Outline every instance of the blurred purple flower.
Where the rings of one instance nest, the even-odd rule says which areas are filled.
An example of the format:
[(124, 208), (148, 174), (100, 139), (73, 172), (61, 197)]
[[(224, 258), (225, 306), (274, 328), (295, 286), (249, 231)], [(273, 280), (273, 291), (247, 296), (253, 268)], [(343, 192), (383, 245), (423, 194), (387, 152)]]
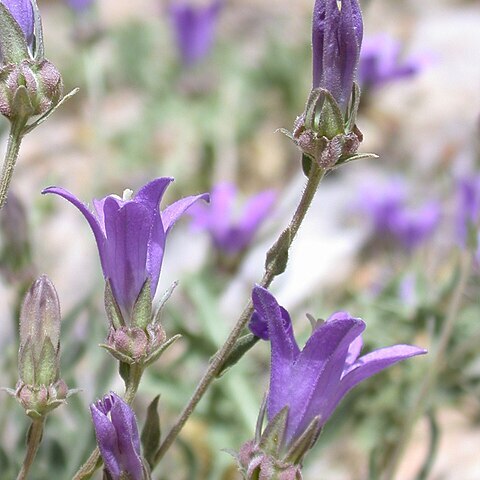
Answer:
[(272, 420), (285, 406), (289, 408), (286, 431), (284, 439), (287, 449), (298, 439), (316, 417), (320, 417), (320, 425), (325, 424), (343, 397), (359, 383), (390, 366), (407, 358), (426, 353), (426, 350), (411, 345), (397, 345), (383, 348), (359, 357), (362, 346), (362, 333), (366, 326), (363, 320), (351, 317), (348, 313), (342, 312), (335, 313), (324, 323), (317, 326), (301, 352), (292, 332), (285, 329), (280, 307), (274, 297), (264, 288), (256, 286), (253, 291), (252, 297), (255, 311), (267, 323), (271, 344), (271, 374), (267, 405), (268, 420)]
[(205, 57), (211, 49), (214, 41), (216, 27), (223, 0), (214, 0), (210, 3), (203, 6), (197, 6), (193, 5), (187, 0), (176, 0), (170, 3), (169, 9), (170, 19), (172, 24), (177, 45), (182, 61), (186, 65), (191, 65), (196, 63)]
[(350, 99), (358, 65), (363, 35), (363, 24), (361, 12), (358, 0), (344, 0), (340, 3), (335, 0), (316, 0), (313, 15), (312, 43), (313, 53), (313, 88), (322, 88), (328, 90), (340, 105), (341, 109), (345, 111)]
[(75, 11), (79, 13), (83, 12), (90, 8), (93, 4), (95, 0), (67, 0), (68, 5)]
[(402, 61), (400, 60), (402, 46), (400, 42), (386, 34), (380, 34), (375, 36), (365, 39), (360, 57), (360, 61), (358, 73), (359, 82), (362, 89), (378, 87), (387, 83), (416, 75), (425, 66), (426, 58), (419, 56), (413, 56)]
[(385, 183), (368, 184), (362, 190), (359, 201), (359, 208), (371, 219), (375, 233), (383, 236), (392, 238), (399, 242), (408, 250), (412, 250), (431, 237), (439, 223), (441, 215), (440, 205), (436, 202), (432, 201), (416, 209), (411, 208), (407, 206), (408, 193), (405, 182), (399, 178), (395, 178)]
[(0, 0), (10, 12), (20, 27), (26, 37), (27, 45), (31, 48), (33, 47), (34, 35), (34, 14), (32, 5), (30, 0)]
[(235, 254), (246, 248), (250, 243), (254, 235), (271, 210), (276, 197), (275, 193), (270, 189), (252, 197), (243, 208), (243, 212), (239, 218), (234, 218), (234, 205), (237, 194), (236, 186), (229, 183), (219, 183), (213, 189), (211, 195), (211, 201), (209, 205), (195, 205), (189, 212), (193, 219), (192, 228), (208, 231), (216, 248), (228, 254)]
[(66, 199), (79, 209), (89, 224), (95, 236), (105, 279), (109, 280), (115, 298), (127, 322), (130, 317), (136, 300), (146, 280), (150, 280), (152, 298), (157, 288), (167, 235), (171, 228), (184, 212), (200, 199), (208, 200), (208, 194), (187, 197), (177, 201), (160, 212), (159, 205), (166, 189), (174, 179), (169, 177), (161, 177), (143, 186), (133, 198), (121, 198), (115, 195), (110, 195), (102, 199), (93, 201), (94, 214), (71, 193), (59, 187), (50, 187), (41, 192), (56, 194)]
[(128, 478), (134, 480), (143, 480), (143, 467), (140, 455), (140, 440), (134, 412), (119, 396), (112, 392), (90, 406), (98, 446), (106, 468), (113, 480), (119, 480), (123, 478)]
[(417, 209), (409, 209), (405, 208), (398, 212), (393, 218), (392, 233), (403, 246), (409, 250), (413, 250), (422, 243), (430, 238), (439, 224), (441, 216), (441, 209), (438, 203), (433, 201)]

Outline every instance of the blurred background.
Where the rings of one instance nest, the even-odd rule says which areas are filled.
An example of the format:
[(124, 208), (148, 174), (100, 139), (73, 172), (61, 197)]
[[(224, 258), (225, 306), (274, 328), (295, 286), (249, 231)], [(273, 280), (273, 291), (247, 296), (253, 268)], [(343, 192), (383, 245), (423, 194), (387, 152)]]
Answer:
[[(233, 251), (223, 249), (207, 226), (194, 228), (188, 215), (170, 234), (158, 291), (159, 297), (177, 279), (180, 283), (162, 315), (167, 334), (181, 333), (184, 337), (145, 374), (135, 406), (140, 426), (144, 423), (147, 404), (159, 393), (162, 428), (165, 433), (188, 398), (210, 359), (234, 324), (263, 269), (265, 252), (291, 217), (305, 180), (300, 167), (300, 152), (277, 128), (291, 129), (296, 116), (302, 113), (311, 85), (311, 17), (314, 0), (161, 1), (157, 0), (38, 0), (44, 26), (46, 54), (62, 73), (66, 92), (78, 86), (80, 92), (23, 142), (0, 237), (0, 385), (12, 387), (16, 381), (16, 342), (19, 302), (34, 277), (46, 272), (56, 286), (64, 313), (62, 370), (68, 385), (83, 390), (50, 417), (32, 479), (70, 478), (94, 444), (92, 426), (86, 421), (88, 404), (110, 390), (123, 391), (114, 360), (98, 347), (108, 333), (103, 309), (103, 281), (94, 239), (80, 213), (58, 198), (39, 195), (49, 185), (63, 186), (87, 202), (129, 188), (135, 190), (157, 176), (175, 176), (175, 182), (167, 193), (166, 204), (182, 196), (211, 190), (227, 181), (237, 186), (231, 216), (240, 220), (245, 201), (264, 190), (275, 190), (275, 200), (245, 243)], [(341, 309), (366, 320), (365, 351), (394, 343), (411, 343), (430, 348), (441, 331), (459, 272), (459, 259), (468, 242), (466, 230), (477, 232), (480, 207), (480, 3), (476, 0), (363, 0), (365, 35), (359, 78), (363, 93), (358, 125), (365, 137), (360, 151), (378, 153), (379, 159), (358, 161), (330, 173), (324, 181), (291, 252), (287, 272), (275, 281), (272, 290), (291, 313), (299, 340), (307, 339), (310, 328), (306, 312), (322, 319)], [(478, 252), (438, 380), (431, 392), (426, 415), (418, 421), (395, 479), (400, 480), (480, 479), (480, 343), (479, 258)], [(305, 479), (375, 480), (396, 448), (411, 404), (429, 366), (429, 359), (419, 357), (368, 380), (345, 399), (307, 460)], [(216, 382), (153, 477), (163, 480), (238, 479), (234, 459), (221, 449), (235, 449), (252, 437), (261, 400), (268, 385), (269, 345), (260, 341), (242, 361)], [(23, 456), (24, 436), (28, 423), (12, 399), (0, 394), (0, 479), (12, 479)], [(0, 135), (5, 149), (9, 123), (0, 120)]]

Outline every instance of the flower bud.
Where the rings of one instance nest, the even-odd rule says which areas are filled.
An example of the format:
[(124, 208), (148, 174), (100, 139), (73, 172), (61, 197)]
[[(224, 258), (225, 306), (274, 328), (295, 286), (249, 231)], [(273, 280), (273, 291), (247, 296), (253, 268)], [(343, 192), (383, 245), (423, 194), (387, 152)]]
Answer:
[(314, 6), (312, 36), (313, 62), (313, 88), (321, 88), (329, 91), (340, 107), (342, 111), (346, 111), (352, 92), (353, 85), (358, 65), (363, 35), (363, 25), (360, 7), (357, 0), (317, 0)]
[(63, 380), (59, 379), (60, 307), (58, 297), (54, 286), (46, 276), (42, 275), (31, 287), (25, 297), (20, 316), (20, 344), (18, 360), (19, 379), (15, 391), (8, 390), (20, 403), (31, 418), (38, 418), (44, 415), (61, 404), (71, 393)]

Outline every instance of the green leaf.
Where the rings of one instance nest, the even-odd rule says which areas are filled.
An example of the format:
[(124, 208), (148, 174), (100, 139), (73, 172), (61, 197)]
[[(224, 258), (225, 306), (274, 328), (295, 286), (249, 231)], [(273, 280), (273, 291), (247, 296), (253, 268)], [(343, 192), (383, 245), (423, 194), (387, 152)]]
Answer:
[(30, 57), (24, 33), (6, 6), (0, 1), (0, 47), (2, 52), (3, 64), (14, 63), (19, 63), (23, 60), (29, 59)]
[(158, 449), (160, 443), (161, 435), (160, 418), (158, 412), (158, 406), (160, 395), (157, 395), (150, 404), (147, 410), (147, 414), (144, 426), (141, 435), (141, 441), (143, 448), (143, 455), (151, 468), (153, 468), (155, 454)]
[(217, 374), (217, 378), (222, 376), (225, 373), (241, 359), (260, 339), (251, 333), (249, 333), (239, 338), (236, 342), (232, 350)]
[(271, 247), (266, 256), (265, 269), (272, 272), (276, 276), (282, 274), (286, 269), (288, 262), (289, 249), (292, 242), (291, 232), (290, 228), (286, 228), (281, 234), (279, 238), (273, 246)]

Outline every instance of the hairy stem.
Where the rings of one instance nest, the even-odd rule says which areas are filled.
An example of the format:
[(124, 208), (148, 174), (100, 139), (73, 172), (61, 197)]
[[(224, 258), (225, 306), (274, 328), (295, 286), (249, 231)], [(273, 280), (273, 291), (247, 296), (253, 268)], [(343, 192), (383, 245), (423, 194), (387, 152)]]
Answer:
[(0, 211), (6, 203), (9, 186), (11, 181), (11, 180), (18, 156), (20, 147), (24, 134), (24, 129), (26, 122), (22, 119), (11, 122), (11, 124), (7, 148), (4, 161), (0, 179)]
[[(175, 423), (161, 444), (154, 458), (154, 467), (158, 464), (175, 440), (178, 435), (220, 370), (223, 364), (230, 354), (242, 332), (250, 319), (253, 312), (253, 307), (251, 299), (244, 309), (238, 320), (226, 341), (214, 356), (202, 378), (196, 388), (190, 400), (183, 410)], [(307, 184), (304, 190), (299, 204), (286, 230), (289, 230), (289, 247), (296, 235), (302, 223), (314, 197), (318, 186), (325, 172), (321, 169), (313, 162), (312, 167)], [(276, 275), (278, 264), (282, 262), (282, 253), (279, 249), (276, 255), (270, 261), (268, 266), (265, 271), (262, 279), (260, 285), (266, 288), (270, 285)], [(280, 239), (283, 235), (283, 231), (282, 234), (274, 245), (280, 244)]]
[(25, 480), (33, 463), (41, 441), (42, 439), (45, 420), (45, 417), (41, 417), (41, 418), (33, 420), (31, 425), (28, 431), (27, 438), (27, 450), (24, 461), (21, 468), (16, 480)]
[(460, 277), (455, 289), (448, 307), (447, 315), (435, 349), (430, 356), (429, 368), (427, 372), (421, 387), (409, 412), (403, 423), (403, 427), (396, 447), (382, 477), (385, 480), (391, 480), (395, 478), (395, 474), (397, 470), (404, 452), (406, 448), (416, 421), (425, 410), (426, 402), (428, 401), (430, 392), (434, 387), (439, 374), (444, 366), (445, 362), (445, 356), (461, 306), (463, 294), (467, 285), (470, 274), (473, 261), (471, 252), (464, 251), (460, 260)]
[[(99, 450), (97, 446), (86, 461), (73, 477), (73, 480), (86, 480), (90, 479), (97, 469), (101, 467), (103, 462), (101, 458)], [(126, 389), (123, 398), (127, 404), (131, 405), (136, 395), (143, 372), (143, 367), (138, 365), (131, 365), (129, 371), (129, 377), (126, 385)]]

